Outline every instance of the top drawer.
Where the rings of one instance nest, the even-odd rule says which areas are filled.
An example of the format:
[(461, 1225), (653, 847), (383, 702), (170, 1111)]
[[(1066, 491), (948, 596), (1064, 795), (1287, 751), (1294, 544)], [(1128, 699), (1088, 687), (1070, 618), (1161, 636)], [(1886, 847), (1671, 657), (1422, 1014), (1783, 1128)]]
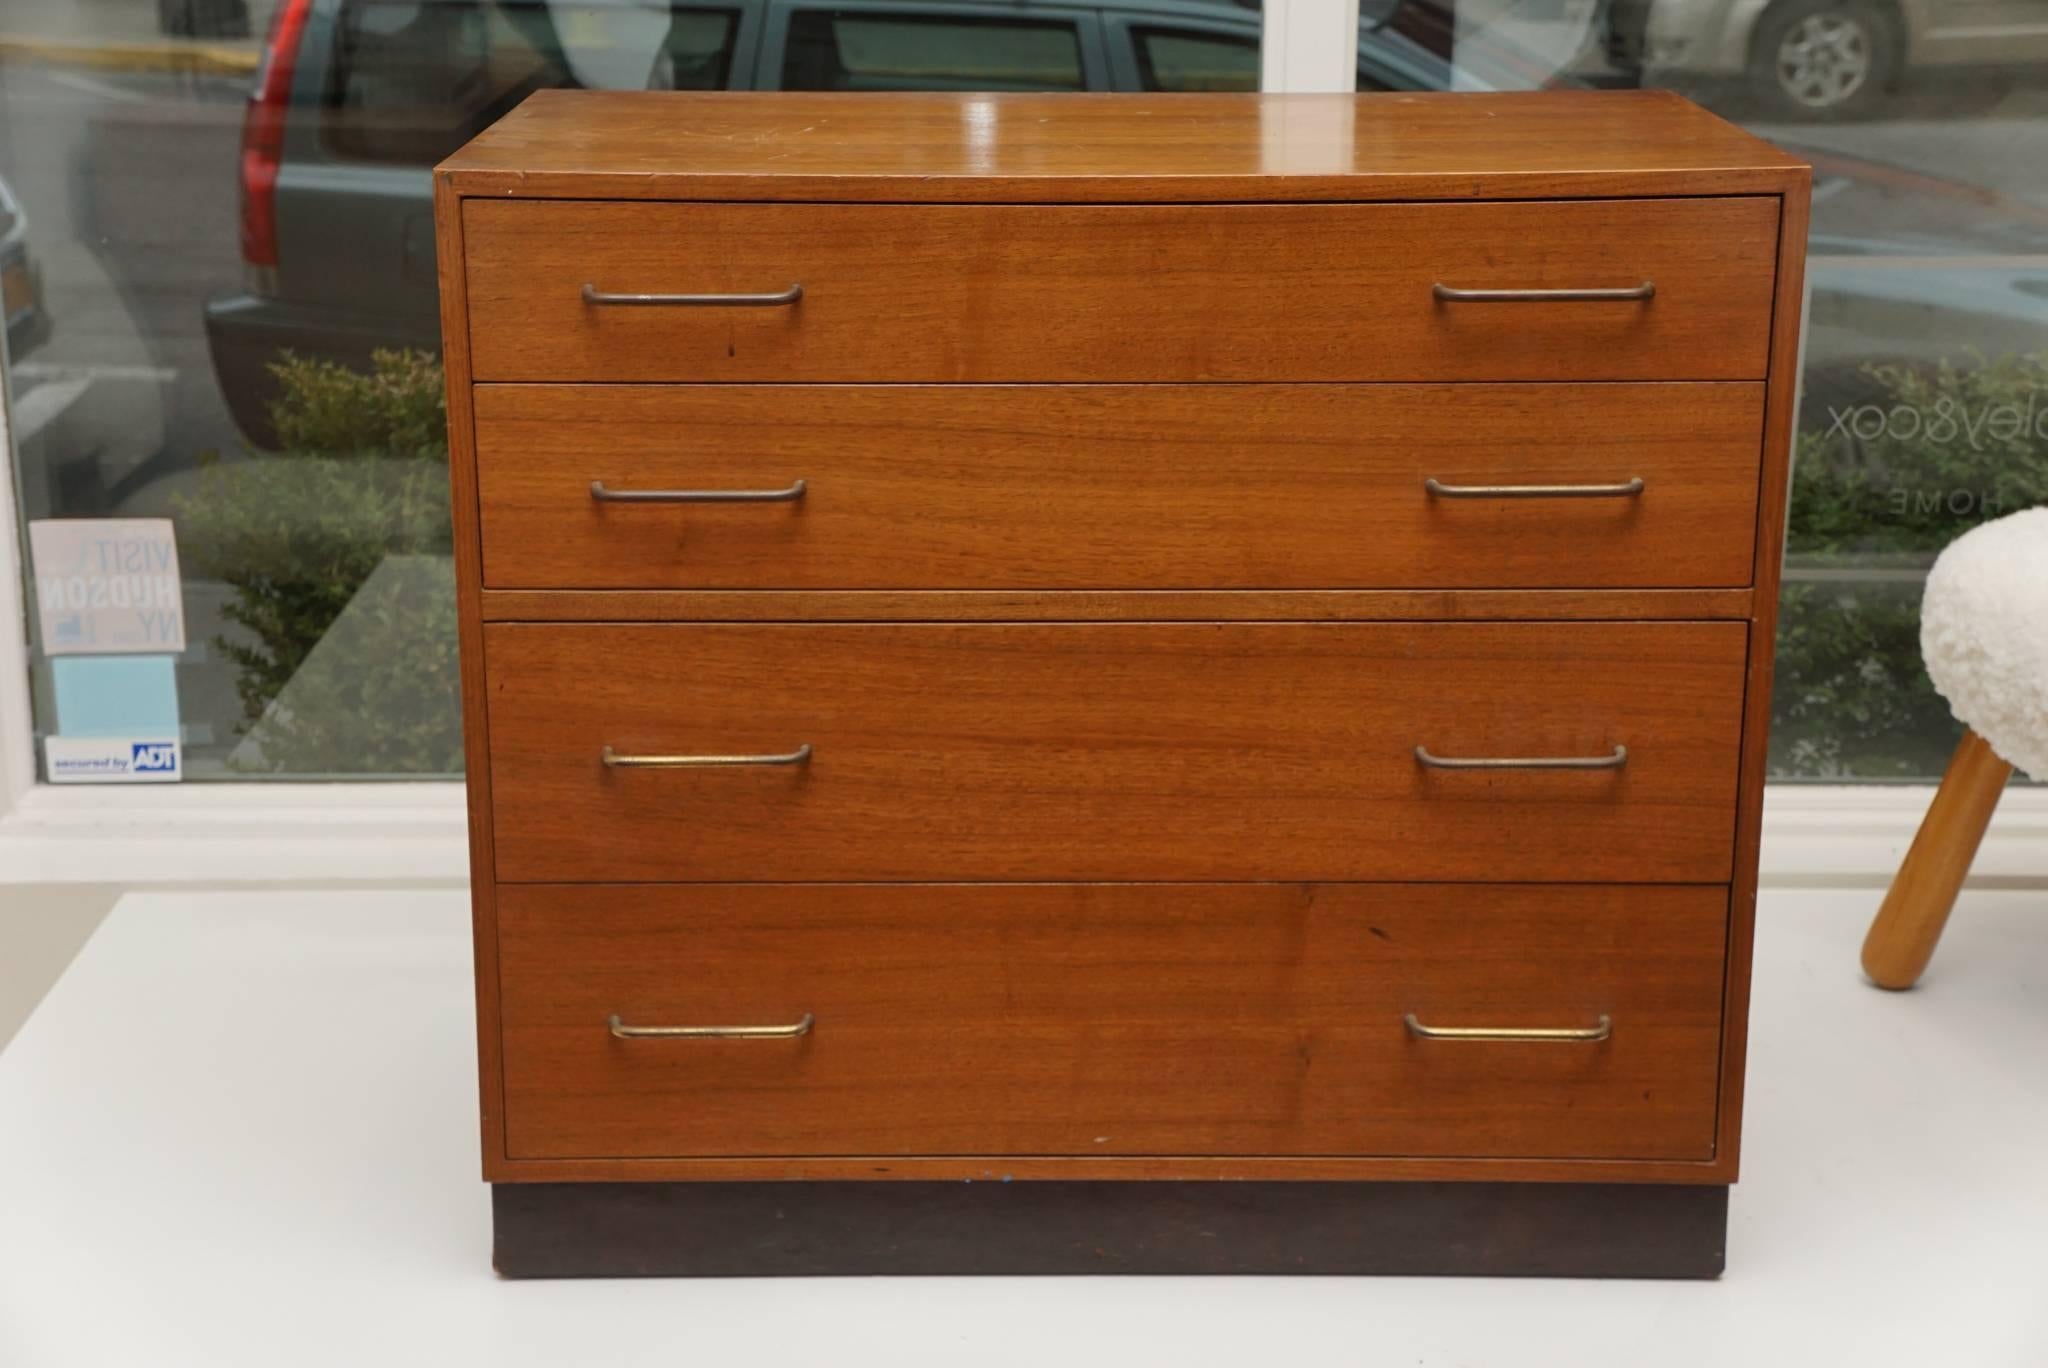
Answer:
[[(1778, 213), (1773, 196), (1643, 200), (1380, 205), (1020, 206), (661, 203), (467, 200), (463, 205), (472, 370), (479, 381), (1319, 381), (1757, 379), (1766, 373)], [(1593, 298), (1495, 298), (1522, 291), (1592, 292)]]

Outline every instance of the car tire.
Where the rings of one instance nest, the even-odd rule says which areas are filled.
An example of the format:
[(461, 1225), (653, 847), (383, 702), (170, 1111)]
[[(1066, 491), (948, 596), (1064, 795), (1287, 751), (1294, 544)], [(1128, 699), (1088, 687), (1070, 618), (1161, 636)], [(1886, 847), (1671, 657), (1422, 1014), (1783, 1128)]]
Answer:
[(1777, 118), (1812, 120), (1855, 118), (1869, 113), (1898, 76), (1901, 48), (1896, 20), (1889, 8), (1868, 0), (1781, 0), (1764, 13), (1752, 40), (1748, 78), (1753, 95)]

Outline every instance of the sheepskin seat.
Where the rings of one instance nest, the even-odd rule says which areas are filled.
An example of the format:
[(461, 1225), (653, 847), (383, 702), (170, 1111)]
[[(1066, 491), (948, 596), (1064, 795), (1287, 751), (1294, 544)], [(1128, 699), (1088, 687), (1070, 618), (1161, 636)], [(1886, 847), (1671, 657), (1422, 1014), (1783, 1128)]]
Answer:
[(1922, 609), (1921, 642), (1926, 668), (1957, 718), (1983, 738), (1997, 755), (2035, 779), (2048, 779), (2048, 506), (2011, 514), (1966, 532), (1943, 551), (1928, 575)]

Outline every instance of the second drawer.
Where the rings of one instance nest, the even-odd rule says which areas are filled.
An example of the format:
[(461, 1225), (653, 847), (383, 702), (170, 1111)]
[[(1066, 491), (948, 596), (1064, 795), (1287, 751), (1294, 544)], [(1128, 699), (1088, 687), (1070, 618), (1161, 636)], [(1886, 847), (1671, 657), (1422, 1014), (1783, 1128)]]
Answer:
[(480, 386), (474, 391), (485, 585), (503, 588), (987, 589), (1721, 587), (1750, 583), (1763, 389), (1744, 383), (1316, 386)]
[(485, 643), (497, 874), (502, 881), (1054, 879), (1345, 879), (1725, 882), (1730, 872), (1747, 630), (1741, 622), (1599, 623), (488, 625)]

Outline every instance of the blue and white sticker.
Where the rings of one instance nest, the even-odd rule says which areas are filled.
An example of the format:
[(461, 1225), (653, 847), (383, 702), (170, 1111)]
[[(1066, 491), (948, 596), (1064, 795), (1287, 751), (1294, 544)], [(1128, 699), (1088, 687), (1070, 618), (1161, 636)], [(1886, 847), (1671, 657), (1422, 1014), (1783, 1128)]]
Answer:
[(44, 739), (46, 778), (49, 783), (154, 783), (179, 781), (182, 774), (182, 748), (176, 737), (76, 737), (52, 736)]

